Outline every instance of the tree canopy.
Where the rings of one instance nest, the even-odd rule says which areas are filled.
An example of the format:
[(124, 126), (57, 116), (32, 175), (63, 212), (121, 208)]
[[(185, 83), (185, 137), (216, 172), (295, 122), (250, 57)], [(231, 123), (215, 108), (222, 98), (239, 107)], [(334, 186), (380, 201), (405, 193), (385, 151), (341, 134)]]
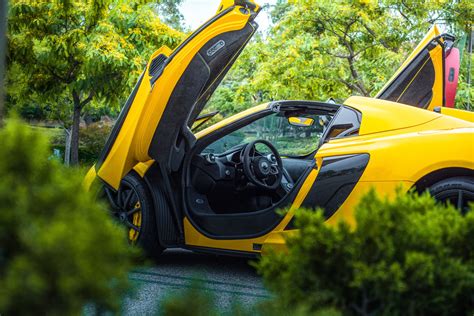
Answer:
[(183, 0), (161, 0), (155, 2), (156, 8), (157, 13), (158, 12), (159, 16), (163, 18), (163, 22), (172, 27), (179, 30), (182, 30), (182, 21), (183, 17), (178, 6), (182, 4)]
[[(325, 100), (331, 97), (338, 100), (343, 100), (351, 95), (373, 96), (383, 86), (403, 60), (407, 56), (433, 23), (441, 23), (447, 31), (460, 35), (471, 29), (474, 9), (472, 1), (399, 1), (391, 0), (375, 1), (365, 0), (351, 1), (347, 0), (327, 1), (279, 0), (273, 10), (272, 15), (274, 24), (267, 37), (256, 37), (246, 50), (212, 100), (211, 109), (220, 109), (226, 113), (233, 113), (254, 104), (270, 100), (287, 99), (302, 99)], [(461, 106), (467, 94), (463, 90), (468, 88), (464, 85), (467, 69), (467, 62), (461, 72), (461, 89), (457, 104)]]
[(8, 91), (11, 104), (18, 106), (25, 104), (34, 104), (38, 106), (48, 106), (53, 117), (66, 122), (72, 122), (72, 143), (71, 162), (77, 162), (78, 134), (80, 117), (85, 107), (92, 104), (104, 102), (110, 107), (118, 106), (126, 97), (152, 52), (163, 45), (174, 47), (183, 38), (181, 34), (160, 21), (154, 5), (110, 0), (112, 1), (67, 1), (35, 2), (11, 1), (9, 19)]
[[(351, 95), (373, 96), (385, 83), (433, 23), (440, 23), (445, 30), (458, 36), (472, 29), (474, 6), (471, 1), (463, 0), (450, 1), (348, 0), (325, 1), (315, 0), (279, 0), (271, 8), (272, 25), (267, 34), (257, 34), (245, 50), (210, 101), (206, 111), (219, 110), (224, 117), (256, 104), (277, 99), (297, 99), (324, 100), (331, 98), (341, 101)], [(72, 162), (77, 160), (79, 120), (86, 112), (88, 116), (116, 115), (130, 91), (150, 54), (161, 45), (176, 46), (185, 36), (169, 26), (180, 28), (179, 1), (161, 0), (157, 2), (108, 0), (100, 2), (80, 1), (28, 2), (13, 0), (11, 4), (10, 13), (7, 106), (18, 108), (24, 117), (49, 117), (63, 122), (66, 128), (72, 127)], [(464, 53), (456, 106), (463, 107), (474, 93), (474, 88), (467, 86), (468, 55)]]

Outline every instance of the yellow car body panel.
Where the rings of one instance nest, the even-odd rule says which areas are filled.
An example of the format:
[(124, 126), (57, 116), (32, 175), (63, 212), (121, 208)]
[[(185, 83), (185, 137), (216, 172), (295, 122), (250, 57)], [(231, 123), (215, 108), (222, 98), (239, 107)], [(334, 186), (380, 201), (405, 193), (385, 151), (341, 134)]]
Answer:
[[(366, 125), (365, 133), (361, 128), (361, 135), (357, 136), (331, 140), (320, 148), (315, 156), (317, 165), (321, 166), (322, 157), (327, 157), (366, 153), (370, 155), (369, 165), (350, 195), (336, 212), (326, 221), (332, 226), (342, 220), (354, 225), (354, 208), (362, 196), (372, 188), (376, 188), (377, 192), (383, 196), (393, 196), (397, 188), (408, 190), (422, 177), (434, 171), (446, 168), (459, 168), (474, 169), (474, 124), (466, 121), (405, 105), (371, 98), (354, 97), (345, 102), (346, 104), (362, 112), (362, 126)], [(292, 232), (284, 229), (291, 219), (317, 177), (318, 171), (314, 169), (308, 177), (281, 223), (269, 233), (257, 238), (240, 240), (217, 240), (208, 238), (197, 231), (186, 218), (184, 222), (185, 230), (185, 240), (187, 245), (252, 252), (259, 252), (269, 248), (283, 249), (285, 236)], [(211, 126), (203, 136), (218, 130), (227, 124)], [(261, 106), (248, 111), (248, 115), (265, 108)], [(253, 244), (262, 244), (261, 250), (253, 250)], [(227, 120), (231, 122), (241, 118), (241, 114)], [(381, 174), (384, 180), (380, 182)]]
[(412, 106), (397, 103), (388, 101), (364, 97), (353, 96), (347, 99), (344, 104), (360, 110), (363, 114), (361, 127), (359, 131), (359, 135), (366, 135), (380, 132), (381, 131), (391, 131), (423, 124), (429, 121), (439, 118), (439, 114), (429, 111), (420, 111)]
[(432, 111), (435, 107), (444, 105), (444, 99), (443, 94), (444, 90), (444, 86), (443, 55), (443, 48), (440, 46), (438, 46), (430, 52), (431, 59), (433, 63), (435, 75), (434, 77), (434, 81), (432, 89), (433, 97), (428, 105), (427, 110)]
[(441, 107), (440, 109), (440, 113), (445, 115), (454, 117), (460, 119), (470, 122), (474, 122), (474, 112), (458, 109), (453, 108)]
[[(371, 98), (352, 97), (345, 104), (362, 112), (362, 124), (366, 129), (361, 129), (361, 135), (342, 139), (331, 140), (320, 148), (315, 157), (318, 166), (321, 166), (322, 158), (349, 154), (368, 153), (370, 157), (369, 167), (365, 171), (352, 192), (335, 214), (326, 221), (330, 225), (334, 225), (343, 220), (354, 226), (354, 208), (362, 196), (372, 188), (376, 188), (377, 192), (384, 196), (393, 196), (398, 186), (407, 191), (423, 176), (437, 170), (454, 167), (474, 169), (474, 124), (457, 118), (423, 110), (409, 106)], [(183, 220), (185, 246), (238, 251), (249, 253), (263, 253), (271, 248), (278, 250), (284, 249), (286, 236), (293, 234), (295, 230), (284, 230), (305, 198), (318, 175), (318, 170), (311, 171), (281, 222), (269, 233), (255, 238), (243, 239), (212, 239), (199, 232), (185, 216)], [(263, 111), (269, 107), (267, 103), (249, 109), (213, 125), (196, 134), (196, 139), (202, 139), (239, 120)], [(145, 163), (136, 164), (133, 168), (142, 178), (155, 161), (150, 160)], [(90, 183), (95, 174), (92, 167), (85, 182)], [(262, 245), (257, 251), (254, 245)], [(380, 181), (382, 173), (384, 181)]]
[(153, 165), (154, 161), (155, 160), (150, 160), (146, 162), (141, 162), (134, 166), (133, 169), (138, 174), (143, 178), (145, 175), (148, 169)]
[[(203, 105), (257, 28), (252, 22), (260, 8), (253, 0), (222, 0), (215, 17), (207, 22), (174, 50), (163, 46), (152, 55), (135, 89), (123, 110), (100, 159), (88, 172), (83, 184), (88, 189), (97, 178), (108, 188), (117, 191), (123, 178), (133, 170), (154, 193), (163, 191), (174, 206), (169, 222), (176, 220), (177, 246), (193, 249), (223, 250), (249, 254), (259, 254), (271, 249), (284, 249), (287, 236), (297, 233), (292, 224), (296, 210), (306, 205), (328, 160), (343, 157), (364, 157), (365, 162), (357, 179), (343, 200), (327, 218), (328, 225), (334, 225), (343, 220), (354, 226), (354, 208), (364, 194), (373, 187), (383, 196), (392, 196), (397, 188), (408, 190), (429, 174), (446, 169), (474, 170), (474, 118), (472, 113), (443, 108), (433, 111), (436, 107), (444, 105), (445, 92), (443, 87), (445, 42), (437, 27), (433, 27), (387, 84), (375, 98), (351, 97), (341, 105), (320, 103), (323, 109), (338, 109), (331, 112), (332, 120), (344, 109), (358, 115), (360, 128), (351, 136), (321, 138), (325, 143), (315, 144), (316, 152), (306, 157), (312, 163), (292, 190), (286, 191), (290, 200), (285, 207), (286, 211), (275, 225), (267, 227), (259, 233), (240, 238), (214, 237), (195, 222), (185, 200), (188, 181), (183, 170), (189, 167), (185, 162), (199, 146), (223, 137), (227, 133), (266, 115), (281, 111), (278, 101), (256, 106), (221, 121), (194, 134), (189, 130), (202, 108), (194, 109), (198, 104)], [(196, 57), (205, 67), (191, 79), (198, 78), (207, 68), (209, 77), (189, 107), (183, 110), (182, 103), (169, 101), (177, 95), (186, 95), (188, 90), (175, 90), (192, 67)], [(236, 46), (230, 48), (222, 36), (240, 31), (250, 29), (240, 34)], [(156, 152), (150, 151), (157, 142), (169, 142), (169, 148)], [(212, 59), (218, 59), (215, 76), (210, 76)], [(419, 89), (423, 90), (416, 100), (406, 99)], [(160, 216), (162, 209), (154, 209), (155, 216)], [(430, 76), (424, 85), (422, 74)], [(168, 177), (174, 177), (175, 188)], [(157, 174), (165, 178), (163, 184)], [(175, 150), (182, 156), (173, 156)], [(311, 102), (307, 101), (280, 101), (285, 102)], [(225, 57), (212, 57), (218, 53)], [(173, 120), (175, 113), (180, 119)], [(183, 142), (178, 144), (178, 135)]]
[[(390, 116), (391, 120), (398, 122), (408, 117), (420, 117), (420, 123), (412, 122), (402, 129), (391, 129), (393, 125), (387, 124), (387, 131), (370, 133), (359, 136), (333, 140), (321, 147), (316, 156), (335, 156), (350, 152), (370, 153), (371, 169), (375, 172), (365, 172), (359, 181), (377, 181), (382, 173), (385, 181), (408, 181), (415, 182), (423, 175), (435, 170), (449, 167), (474, 168), (474, 140), (473, 136), (474, 124), (457, 118), (421, 110), (417, 108), (399, 104), (400, 112), (386, 106), (387, 101), (373, 99), (371, 106), (366, 98), (356, 98), (346, 104), (361, 111), (362, 115), (361, 132), (364, 125), (375, 125), (367, 129), (374, 131), (380, 127), (378, 117), (383, 116)], [(373, 108), (380, 101), (380, 112), (371, 122), (369, 118)], [(393, 168), (387, 168), (387, 162), (394, 163)], [(370, 114), (363, 121), (366, 113)]]
[[(400, 181), (392, 182), (388, 181), (376, 182), (368, 182), (360, 181), (356, 186), (349, 197), (335, 214), (325, 222), (329, 225), (336, 225), (341, 221), (347, 222), (350, 226), (355, 227), (354, 208), (359, 202), (361, 197), (375, 187), (378, 193), (386, 196), (391, 199), (395, 194), (397, 189), (409, 189), (414, 183), (404, 181), (398, 182)], [(270, 250), (281, 251), (286, 250), (286, 239), (290, 236), (292, 236), (298, 232), (298, 229), (288, 230), (280, 229), (276, 229), (268, 234), (262, 246), (261, 255)]]
[(148, 153), (153, 136), (163, 114), (175, 86), (199, 50), (213, 38), (220, 34), (233, 31), (240, 30), (247, 24), (251, 16), (247, 11), (242, 12), (239, 6), (235, 6), (211, 25), (185, 41), (186, 45), (182, 46), (158, 79), (152, 86), (150, 80), (149, 69), (153, 58), (157, 55), (171, 53), (168, 48), (163, 48), (154, 53), (143, 74), (144, 78), (140, 80), (137, 92), (132, 105), (133, 109), (128, 113), (112, 146), (97, 172), (98, 176), (112, 188), (118, 189), (121, 180), (137, 163), (152, 160)]
[(83, 181), (82, 184), (85, 190), (89, 191), (96, 180), (97, 178), (97, 174), (95, 169), (95, 165), (93, 165), (88, 171), (85, 176)]

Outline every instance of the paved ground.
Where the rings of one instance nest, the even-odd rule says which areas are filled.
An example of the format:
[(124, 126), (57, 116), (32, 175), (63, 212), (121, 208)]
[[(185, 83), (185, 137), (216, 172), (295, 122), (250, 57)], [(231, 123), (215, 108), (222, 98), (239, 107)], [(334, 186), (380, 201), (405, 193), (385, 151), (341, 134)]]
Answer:
[(126, 301), (125, 314), (130, 315), (150, 315), (156, 308), (157, 302), (169, 295), (175, 294), (191, 285), (192, 280), (203, 281), (198, 286), (206, 291), (214, 293), (217, 299), (216, 305), (223, 311), (228, 310), (236, 300), (245, 306), (251, 306), (259, 301), (270, 297), (269, 293), (264, 289), (261, 279), (248, 263), (249, 259), (198, 254), (183, 250), (171, 250), (164, 253), (161, 261), (154, 266), (135, 270), (130, 274), (130, 278), (137, 289), (136, 294)]

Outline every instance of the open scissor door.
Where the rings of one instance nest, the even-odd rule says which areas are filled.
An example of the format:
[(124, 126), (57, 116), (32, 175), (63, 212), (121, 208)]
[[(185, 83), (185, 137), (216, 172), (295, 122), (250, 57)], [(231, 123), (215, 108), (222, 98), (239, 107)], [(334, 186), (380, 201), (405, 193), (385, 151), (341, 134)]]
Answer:
[(431, 110), (438, 106), (444, 106), (453, 104), (457, 85), (457, 76), (459, 69), (459, 55), (453, 47), (454, 39), (451, 35), (445, 34), (441, 34), (439, 28), (435, 25), (430, 30), (388, 82), (377, 94), (376, 98), (397, 102)]
[(144, 162), (153, 159), (168, 170), (177, 170), (184, 156), (194, 142), (194, 137), (189, 128), (242, 50), (256, 31), (257, 26), (253, 21), (260, 8), (251, 1), (233, 1), (223, 0), (215, 16), (193, 33), (178, 47), (173, 51), (165, 47), (153, 54), (129, 99), (124, 107), (96, 166), (98, 176), (111, 187), (117, 189), (122, 178), (139, 162)]

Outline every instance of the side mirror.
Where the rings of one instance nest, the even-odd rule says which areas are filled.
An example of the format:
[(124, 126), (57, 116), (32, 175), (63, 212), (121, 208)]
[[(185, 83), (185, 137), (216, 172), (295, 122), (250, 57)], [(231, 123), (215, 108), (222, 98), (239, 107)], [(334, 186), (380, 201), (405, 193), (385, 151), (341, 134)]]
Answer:
[(288, 120), (289, 124), (294, 126), (301, 127), (309, 127), (313, 125), (314, 123), (314, 119), (305, 117), (289, 117)]

